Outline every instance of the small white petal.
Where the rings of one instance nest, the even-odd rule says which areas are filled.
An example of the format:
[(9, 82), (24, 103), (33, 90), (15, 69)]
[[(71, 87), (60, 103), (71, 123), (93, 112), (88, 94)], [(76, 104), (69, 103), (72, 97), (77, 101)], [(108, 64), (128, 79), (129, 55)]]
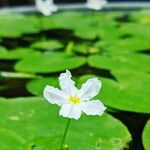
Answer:
[(99, 115), (99, 116), (103, 114), (106, 109), (106, 108), (103, 104), (103, 103), (98, 100), (91, 100), (93, 101), (82, 102), (80, 106), (82, 111), (86, 114), (89, 115)]
[(67, 93), (73, 96), (74, 95), (75, 96), (77, 94), (78, 90), (75, 86), (75, 82), (72, 80), (71, 79), (72, 76), (69, 70), (66, 70), (66, 73), (61, 73), (59, 79), (59, 83), (62, 90), (63, 91), (66, 93)]
[(107, 3), (107, 1), (105, 0), (87, 0), (87, 5), (86, 3), (87, 8), (94, 9), (95, 10), (99, 10), (103, 8)]
[(53, 2), (53, 0), (43, 0), (45, 1), (41, 0), (36, 0), (36, 7), (42, 14), (43, 12), (43, 15), (47, 16), (51, 14), (53, 13), (51, 12), (55, 12), (59, 9), (57, 7)]
[(81, 90), (80, 88), (79, 92), (77, 96), (81, 98), (83, 100), (89, 100), (98, 94), (100, 90), (101, 86), (101, 84), (102, 84), (100, 80), (97, 79), (99, 78), (91, 78), (93, 79), (88, 79), (83, 85), (82, 83)]
[(51, 86), (47, 85), (44, 90), (43, 94), (46, 99), (52, 104), (56, 104), (60, 106), (65, 103), (67, 103), (67, 100), (68, 96), (62, 91), (58, 89)]
[(72, 119), (74, 119), (78, 120), (80, 118), (81, 114), (81, 108), (78, 106), (69, 104), (66, 104), (62, 105), (62, 106), (59, 112), (59, 115), (65, 117)]

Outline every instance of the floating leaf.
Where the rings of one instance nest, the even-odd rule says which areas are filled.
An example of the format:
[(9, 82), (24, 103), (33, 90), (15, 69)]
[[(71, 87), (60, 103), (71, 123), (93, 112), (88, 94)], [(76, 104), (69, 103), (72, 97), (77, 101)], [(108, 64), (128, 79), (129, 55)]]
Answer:
[[(9, 150), (12, 149), (30, 149), (34, 147), (34, 149), (42, 149), (47, 150), (52, 148), (54, 150), (59, 148), (64, 128), (66, 124), (66, 120), (62, 117), (58, 116), (58, 110), (56, 106), (51, 105), (45, 100), (38, 98), (20, 98), (5, 100), (0, 100), (0, 112), (1, 116), (0, 125), (0, 134), (6, 138), (1, 138), (1, 149)], [(81, 149), (81, 150), (85, 149), (89, 150), (94, 149), (102, 149), (113, 150), (111, 149), (119, 150), (125, 148), (131, 139), (131, 137), (126, 127), (119, 121), (107, 114), (102, 115), (101, 117), (97, 116), (90, 116), (82, 115), (79, 121), (72, 120), (69, 129), (65, 143), (71, 150)], [(80, 141), (80, 145), (78, 144)], [(8, 141), (8, 143), (5, 142)]]
[(61, 12), (61, 13), (59, 12), (48, 17), (46, 17), (42, 18), (42, 25), (44, 29), (70, 29), (74, 28), (78, 26), (79, 27), (80, 25), (74, 23), (76, 19), (77, 20), (80, 19), (84, 17), (83, 15), (84, 14), (80, 12), (80, 13), (73, 11), (69, 11), (71, 12)]
[(86, 18), (84, 18), (81, 22), (80, 28), (75, 29), (75, 35), (82, 38), (89, 39), (93, 39), (99, 37), (103, 39), (103, 40), (107, 40), (118, 39), (120, 36), (120, 34), (115, 26), (115, 23), (112, 21), (111, 23), (110, 21), (105, 19), (106, 18), (100, 18), (102, 17), (97, 15), (95, 18), (93, 15), (92, 19), (90, 16)]
[(43, 95), (43, 91), (46, 85), (50, 85), (56, 87), (60, 86), (59, 85), (58, 80), (58, 78), (50, 77), (52, 78), (44, 78), (31, 80), (27, 85), (27, 88), (29, 92), (35, 95), (42, 96)]
[(144, 128), (143, 135), (142, 137), (145, 150), (149, 150), (150, 146), (150, 120), (149, 120)]
[(101, 69), (107, 69), (112, 70), (119, 69), (132, 70), (147, 72), (149, 72), (150, 70), (149, 65), (150, 61), (150, 57), (146, 55), (142, 54), (128, 54), (120, 55), (122, 54), (114, 55), (113, 55), (109, 53), (109, 54), (103, 56), (99, 55), (95, 55), (91, 56), (88, 58), (88, 62), (91, 67), (93, 67)]
[[(135, 112), (146, 113), (150, 113), (149, 107), (148, 107), (150, 103), (149, 98), (150, 79), (150, 75), (145, 73), (128, 71), (126, 70), (122, 70), (124, 71), (113, 71), (112, 73), (116, 78), (118, 81), (118, 83), (114, 81), (106, 79), (103, 80), (103, 86), (100, 97), (103, 99), (105, 104), (113, 108), (120, 109), (118, 110), (123, 110)], [(108, 93), (109, 91), (109, 95)]]
[[(28, 82), (26, 86), (27, 90), (31, 93), (38, 96), (43, 96), (43, 91), (46, 85), (55, 86), (53, 87), (60, 88), (59, 84), (58, 77), (50, 77), (48, 78), (42, 78), (34, 79)], [(75, 78), (73, 78), (73, 80), (78, 80)]]
[(147, 11), (146, 9), (141, 11), (136, 11), (131, 14), (130, 19), (139, 23), (146, 24), (150, 24), (150, 12), (147, 8)]
[(63, 45), (60, 41), (54, 40), (40, 40), (42, 41), (38, 41), (32, 44), (31, 47), (32, 48), (43, 50), (52, 50), (59, 49), (63, 47)]
[(145, 38), (144, 40), (144, 37), (141, 41), (141, 38), (136, 38), (135, 37), (131, 38), (123, 39), (119, 40), (115, 40), (107, 42), (105, 42), (105, 50), (108, 52), (113, 54), (113, 52), (115, 56), (116, 54), (117, 53), (121, 53), (136, 52), (148, 50), (150, 50), (150, 39)]
[[(39, 73), (56, 72), (63, 71), (67, 69), (74, 69), (79, 67), (85, 64), (86, 61), (84, 57), (80, 57), (74, 56), (76, 57), (68, 56), (67, 54), (63, 53), (53, 53), (51, 54), (43, 54), (35, 56), (30, 56), (26, 58), (19, 62), (15, 65), (15, 69), (18, 71), (28, 72)], [(32, 61), (35, 60), (37, 61)]]
[(5, 47), (0, 46), (0, 58), (4, 55), (8, 54), (7, 53), (7, 51)]
[[(31, 56), (38, 55), (41, 53), (30, 48), (17, 48), (15, 49), (9, 50), (11, 51), (6, 50), (0, 54), (0, 59), (10, 60), (21, 59), (26, 57), (30, 55)], [(1, 53), (1, 49), (0, 51)]]
[[(54, 15), (43, 19), (43, 24), (44, 28), (49, 29), (64, 29), (73, 30), (75, 35), (81, 38), (89, 39), (93, 39), (100, 36), (101, 37), (108, 40), (108, 39), (112, 39), (116, 38), (120, 35), (118, 31), (117, 33), (116, 23), (114, 19), (110, 13), (104, 15), (103, 13), (98, 12), (91, 12), (91, 11), (84, 13), (86, 12), (77, 12), (69, 11), (71, 12), (66, 12), (58, 13)], [(79, 22), (77, 24), (73, 23), (75, 22)]]
[(12, 131), (8, 129), (2, 128), (0, 128), (0, 135), (1, 133), (0, 140), (1, 148), (6, 150), (17, 149), (21, 149), (24, 142), (21, 138)]
[(126, 23), (128, 24), (124, 24), (120, 29), (120, 33), (121, 32), (124, 34), (130, 34), (136, 37), (144, 38), (145, 40), (145, 38), (150, 39), (150, 30), (149, 25), (136, 23)]
[(0, 37), (18, 37), (25, 33), (34, 33), (39, 31), (39, 22), (35, 16), (30, 16), (26, 17), (25, 15), (17, 13), (2, 13), (0, 16)]
[(5, 98), (1, 97), (0, 96), (0, 101), (5, 100)]

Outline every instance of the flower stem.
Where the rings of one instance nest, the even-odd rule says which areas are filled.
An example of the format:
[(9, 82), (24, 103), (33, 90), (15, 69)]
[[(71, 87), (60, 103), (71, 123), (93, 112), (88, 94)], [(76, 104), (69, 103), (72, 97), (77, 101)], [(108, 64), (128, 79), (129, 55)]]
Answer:
[(65, 49), (65, 50), (67, 54), (72, 55), (73, 53), (74, 43), (75, 42), (72, 41), (68, 42), (68, 43)]
[(71, 120), (70, 118), (69, 118), (66, 125), (63, 136), (62, 141), (60, 146), (60, 150), (63, 150), (63, 146), (66, 138), (69, 127)]

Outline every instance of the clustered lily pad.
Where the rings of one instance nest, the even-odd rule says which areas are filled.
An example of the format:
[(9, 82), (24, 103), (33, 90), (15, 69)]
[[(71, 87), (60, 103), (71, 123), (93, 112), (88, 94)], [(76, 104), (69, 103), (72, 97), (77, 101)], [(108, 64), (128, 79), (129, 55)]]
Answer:
[[(128, 13), (117, 11), (104, 12), (84, 11), (61, 11), (50, 16), (46, 17), (34, 14), (4, 13), (0, 13), (0, 112), (1, 116), (0, 125), (0, 142), (1, 148), (6, 150), (15, 149), (37, 149), (48, 150), (51, 146), (54, 150), (59, 148), (61, 135), (66, 121), (56, 115), (57, 107), (48, 105), (41, 97), (43, 94), (43, 90), (46, 85), (50, 85), (58, 88), (59, 84), (57, 78), (59, 74), (67, 69), (71, 70), (78, 87), (90, 77), (97, 77), (101, 79), (103, 84), (101, 93), (97, 96), (107, 107), (113, 109), (116, 113), (120, 111), (150, 115), (150, 111), (149, 107), (150, 103), (150, 97), (149, 93), (150, 85), (150, 58), (149, 54), (150, 50), (150, 14), (149, 10), (139, 10)], [(68, 133), (66, 141), (66, 148), (73, 150), (78, 146), (78, 142), (80, 142), (79, 150), (87, 149), (102, 149), (107, 150), (128, 148), (129, 142), (131, 142), (131, 135), (124, 125), (119, 120), (112, 117), (106, 112), (102, 118), (94, 117), (89, 118), (85, 116), (78, 122), (72, 122), (71, 127), (72, 133)], [(149, 121), (143, 131), (143, 141), (145, 149), (149, 149)], [(22, 84), (19, 90), (21, 97), (13, 98), (5, 93), (14, 93), (18, 91), (13, 91), (13, 87), (18, 86), (18, 82)], [(76, 140), (80, 135), (80, 141)], [(13, 97), (18, 96), (14, 94)]]

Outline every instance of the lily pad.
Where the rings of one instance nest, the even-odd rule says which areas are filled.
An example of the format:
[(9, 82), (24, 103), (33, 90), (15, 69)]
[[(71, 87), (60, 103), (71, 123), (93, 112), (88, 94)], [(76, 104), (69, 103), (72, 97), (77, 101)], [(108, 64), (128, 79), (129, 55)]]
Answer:
[(12, 131), (4, 128), (0, 128), (0, 134), (1, 134), (0, 138), (0, 142), (1, 148), (7, 150), (11, 150), (12, 148), (15, 149), (21, 149), (22, 147), (22, 145), (24, 142), (21, 138)]
[[(105, 85), (102, 90), (102, 95), (100, 95), (105, 102), (105, 104), (109, 106), (117, 109), (135, 112), (146, 113), (150, 113), (150, 111), (148, 105), (150, 104), (149, 99), (150, 79), (150, 75), (145, 73), (137, 72), (139, 73), (125, 70), (121, 71), (113, 71), (112, 73), (116, 78), (118, 81), (118, 83), (114, 81), (105, 79), (103, 85)], [(108, 93), (109, 90), (109, 95)]]
[[(59, 84), (58, 77), (51, 77), (47, 78), (45, 77), (43, 78), (34, 79), (28, 82), (26, 86), (27, 90), (31, 93), (38, 96), (43, 96), (43, 91), (46, 85), (55, 86), (53, 87), (60, 88)], [(78, 79), (73, 77), (73, 80), (76, 81), (78, 81), (76, 80)]]
[[(118, 82), (114, 81), (115, 80), (100, 77), (100, 81), (101, 79), (103, 84), (100, 94), (96, 97), (99, 99), (107, 106), (114, 108), (118, 110), (129, 111), (133, 112), (146, 113), (150, 113), (150, 111), (149, 107), (150, 103), (149, 98), (150, 98), (149, 94), (150, 84), (150, 75), (148, 74), (139, 72), (137, 73), (133, 71), (121, 70), (117, 70), (112, 72), (113, 76), (114, 75)], [(91, 75), (86, 75), (79, 78), (79, 84), (83, 83), (84, 82), (89, 78), (91, 78)]]
[[(32, 56), (40, 54), (41, 53), (30, 48), (15, 48), (17, 49), (13, 49), (8, 51), (9, 50), (2, 51), (2, 53), (0, 55), (0, 59), (11, 60), (15, 60), (24, 58), (30, 55), (32, 55)], [(1, 49), (0, 51), (1, 53)]]
[(139, 23), (146, 24), (150, 24), (150, 12), (147, 8), (147, 11), (145, 8), (145, 10), (133, 12), (130, 17), (130, 19)]
[(146, 55), (142, 54), (120, 54), (116, 55), (108, 53), (109, 54), (102, 56), (104, 55), (97, 55), (89, 56), (88, 60), (88, 64), (92, 67), (100, 69), (106, 69), (111, 70), (122, 69), (124, 68), (126, 70), (134, 70), (138, 71), (149, 72), (150, 70), (149, 65), (150, 61), (150, 57)]
[(106, 51), (115, 55), (117, 54), (115, 53), (124, 53), (135, 52), (139, 52), (147, 50), (150, 50), (150, 39), (146, 38), (144, 40), (144, 37), (141, 41), (141, 38), (137, 38), (133, 37), (131, 38), (123, 39), (119, 40), (115, 40), (107, 42), (105, 42), (105, 49)]
[(59, 12), (48, 17), (46, 17), (42, 18), (42, 24), (44, 29), (71, 29), (78, 26), (80, 25), (74, 23), (75, 20), (83, 18), (83, 13), (80, 12), (80, 13), (73, 11), (69, 11), (71, 12)]
[(0, 37), (10, 37), (8, 38), (12, 37), (15, 38), (13, 37), (18, 37), (22, 35), (22, 34), (29, 33), (34, 33), (39, 31), (39, 23), (38, 19), (34, 16), (30, 16), (26, 17), (25, 15), (17, 13), (2, 13), (0, 16)]
[(58, 87), (59, 85), (58, 78), (52, 77), (50, 78), (44, 78), (31, 80), (26, 86), (28, 91), (33, 94), (35, 95), (42, 96), (43, 94), (44, 87), (47, 85), (52, 85), (50, 86)]
[(5, 98), (1, 97), (0, 96), (0, 101), (3, 100), (5, 100)]
[(142, 137), (145, 150), (149, 150), (150, 144), (150, 120), (149, 120), (146, 125), (143, 132), (143, 136)]
[[(88, 12), (81, 12), (67, 11), (69, 12), (64, 12), (58, 13), (52, 16), (43, 19), (43, 24), (44, 28), (49, 29), (62, 29), (73, 30), (75, 35), (81, 38), (89, 39), (93, 39), (100, 36), (101, 37), (105, 39), (111, 39), (118, 38), (119, 34), (119, 32), (117, 32), (116, 23), (113, 17), (109, 14), (105, 14), (98, 12), (99, 13), (90, 11)], [(77, 24), (73, 22), (78, 22)]]
[[(43, 73), (54, 72), (58, 72), (63, 71), (67, 69), (74, 69), (79, 67), (85, 64), (86, 60), (84, 57), (72, 56), (70, 56), (64, 53), (53, 53), (49, 54), (42, 54), (35, 56), (31, 56), (27, 57), (19, 62), (15, 65), (15, 69), (18, 71), (28, 72), (37, 73)], [(37, 61), (32, 61), (35, 60)]]
[(150, 39), (150, 30), (149, 25), (145, 24), (133, 23), (127, 23), (129, 24), (125, 24), (120, 28), (120, 32), (124, 34), (129, 34), (134, 36), (135, 37), (145, 38)]
[(43, 50), (52, 50), (59, 49), (63, 47), (63, 45), (60, 41), (54, 40), (40, 40), (42, 41), (38, 41), (32, 44), (31, 47), (32, 48)]
[(95, 18), (87, 17), (87, 20), (85, 17), (81, 23), (80, 28), (74, 29), (75, 31), (75, 35), (82, 38), (89, 39), (93, 39), (98, 37), (103, 39), (104, 40), (109, 40), (118, 39), (120, 36), (120, 34), (115, 26), (115, 23), (113, 21), (111, 22), (107, 20), (104, 18), (99, 17)]
[[(34, 147), (34, 149), (42, 149), (46, 150), (53, 149), (59, 149), (62, 136), (66, 123), (66, 119), (58, 116), (58, 107), (51, 105), (47, 102), (41, 98), (37, 98), (33, 97), (34, 98), (20, 98), (5, 100), (0, 100), (0, 113), (2, 118), (0, 121), (0, 134), (3, 135), (5, 134), (5, 138), (1, 138), (1, 148), (7, 150), (14, 149), (30, 149)], [(94, 149), (113, 150), (111, 149), (119, 150), (125, 148), (130, 140), (131, 140), (131, 136), (128, 131), (126, 127), (119, 121), (109, 115), (105, 113), (102, 117), (96, 116), (89, 116), (83, 115), (78, 121), (72, 120), (70, 125), (68, 134), (66, 139), (65, 144), (69, 149), (74, 150), (78, 149), (79, 150), (87, 149), (88, 150)], [(78, 144), (80, 141), (80, 145)], [(8, 141), (8, 143), (5, 142)]]
[(5, 47), (0, 46), (0, 60), (2, 56), (7, 54), (7, 51)]

